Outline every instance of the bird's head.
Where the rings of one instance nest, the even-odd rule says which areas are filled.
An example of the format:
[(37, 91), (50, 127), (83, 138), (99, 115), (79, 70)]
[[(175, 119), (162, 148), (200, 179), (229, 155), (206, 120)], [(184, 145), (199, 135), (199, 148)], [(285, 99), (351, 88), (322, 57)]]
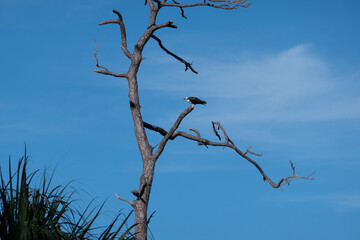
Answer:
[(185, 97), (184, 100), (188, 100), (188, 97)]

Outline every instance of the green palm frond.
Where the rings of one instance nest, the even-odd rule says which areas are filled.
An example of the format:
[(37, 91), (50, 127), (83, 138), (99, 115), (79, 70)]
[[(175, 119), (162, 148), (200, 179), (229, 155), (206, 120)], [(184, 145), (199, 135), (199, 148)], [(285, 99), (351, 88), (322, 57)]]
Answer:
[(132, 230), (135, 225), (123, 230), (132, 212), (127, 215), (124, 221), (119, 224), (121, 214), (118, 214), (112, 222), (106, 227), (100, 229), (95, 227), (95, 222), (101, 214), (104, 204), (97, 208), (92, 207), (92, 201), (87, 205), (85, 210), (81, 211), (73, 207), (75, 190), (69, 190), (69, 184), (64, 186), (58, 185), (54, 187), (52, 183), (54, 172), (48, 177), (45, 170), (41, 179), (40, 186), (31, 187), (35, 176), (40, 171), (34, 171), (29, 174), (27, 172), (28, 158), (25, 147), (25, 155), (18, 160), (17, 170), (13, 173), (11, 166), (11, 159), (9, 156), (9, 180), (6, 182), (0, 165), (0, 239), (39, 240), (76, 240), (99, 239), (103, 240), (112, 239), (126, 240), (134, 238), (130, 231)]

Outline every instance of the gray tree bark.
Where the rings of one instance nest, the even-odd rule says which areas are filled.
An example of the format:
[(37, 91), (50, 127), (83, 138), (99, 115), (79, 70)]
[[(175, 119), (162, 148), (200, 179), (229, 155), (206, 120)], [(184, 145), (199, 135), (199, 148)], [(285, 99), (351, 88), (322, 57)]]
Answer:
[[(142, 52), (148, 41), (152, 38), (157, 41), (161, 49), (185, 65), (185, 70), (190, 69), (192, 72), (197, 73), (189, 63), (164, 47), (160, 39), (153, 34), (158, 30), (164, 28), (178, 28), (170, 21), (160, 24), (156, 23), (158, 13), (161, 9), (171, 7), (179, 9), (182, 17), (186, 18), (184, 9), (192, 7), (200, 7), (202, 6), (230, 10), (249, 6), (248, 0), (212, 0), (196, 2), (188, 4), (183, 4), (174, 0), (168, 2), (167, 0), (149, 0), (145, 2), (150, 11), (149, 21), (147, 29), (139, 39), (134, 47), (133, 53), (128, 50), (125, 26), (122, 16), (117, 10), (112, 11), (118, 16), (118, 20), (106, 20), (99, 25), (115, 24), (119, 25), (122, 39), (121, 49), (131, 62), (127, 73), (117, 73), (110, 71), (105, 67), (100, 65), (97, 56), (97, 48), (95, 43), (95, 55), (97, 69), (93, 71), (98, 73), (112, 76), (127, 79), (129, 92), (128, 94), (135, 134), (142, 160), (143, 168), (138, 189), (131, 191), (136, 199), (131, 201), (125, 199), (120, 197), (116, 194), (117, 198), (132, 205), (135, 211), (136, 230), (135, 233), (136, 239), (143, 240), (147, 239), (148, 218), (147, 214), (156, 161), (160, 156), (169, 140), (173, 140), (180, 136), (198, 143), (198, 145), (228, 147), (237, 152), (240, 156), (248, 161), (258, 169), (264, 180), (268, 182), (273, 188), (279, 188), (285, 184), (289, 184), (291, 180), (296, 178), (311, 179), (311, 175), (304, 177), (295, 174), (295, 166), (291, 162), (292, 175), (288, 177), (281, 179), (278, 183), (274, 183), (265, 173), (257, 163), (247, 155), (251, 155), (262, 156), (250, 151), (249, 147), (244, 153), (231, 141), (222, 125), (218, 122), (213, 122), (213, 133), (219, 138), (219, 142), (215, 142), (202, 138), (196, 129), (191, 129), (196, 135), (189, 134), (177, 130), (182, 120), (195, 109), (192, 105), (181, 113), (169, 131), (167, 131), (158, 126), (154, 126), (143, 121), (139, 97), (137, 75), (142, 59)], [(164, 136), (153, 153), (155, 148), (150, 145), (147, 136), (145, 128), (158, 133)], [(223, 142), (220, 134), (223, 135)]]

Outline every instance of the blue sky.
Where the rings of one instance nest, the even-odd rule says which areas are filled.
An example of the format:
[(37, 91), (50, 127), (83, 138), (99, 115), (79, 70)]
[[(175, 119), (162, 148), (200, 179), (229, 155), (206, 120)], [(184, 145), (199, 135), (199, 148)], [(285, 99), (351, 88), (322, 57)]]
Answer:
[[(250, 146), (265, 156), (255, 159), (275, 181), (291, 173), (288, 160), (295, 162), (299, 174), (306, 175), (316, 169), (316, 181), (297, 181), (282, 190), (273, 189), (264, 182), (255, 168), (228, 149), (199, 147), (195, 143), (180, 139), (169, 143), (158, 163), (151, 196), (150, 211), (157, 211), (150, 225), (156, 239), (289, 239), (359, 239), (360, 233), (357, 222), (360, 216), (360, 153), (360, 81), (360, 3), (354, 0), (334, 1), (262, 1), (258, 0), (250, 8), (233, 11), (222, 11), (206, 8), (190, 9), (186, 11), (188, 20), (182, 18), (176, 9), (164, 9), (158, 21), (174, 20), (179, 29), (164, 29), (157, 33), (165, 46), (194, 64), (199, 73), (184, 72), (184, 66), (166, 54), (152, 41), (147, 45), (139, 74), (141, 101), (145, 121), (168, 128), (188, 104), (182, 99), (186, 96), (197, 96), (206, 100), (209, 105), (197, 107), (183, 122), (180, 129), (197, 128), (206, 137), (213, 139), (210, 120), (221, 121), (233, 141), (243, 150)], [(15, 163), (21, 155), (26, 141), (33, 168), (54, 167), (58, 164), (55, 180), (59, 185), (75, 178), (77, 188), (100, 201), (108, 199), (107, 210), (115, 212), (121, 209), (130, 210), (129, 206), (113, 197), (113, 192), (132, 200), (130, 191), (138, 187), (141, 163), (134, 136), (128, 103), (126, 81), (94, 73), (94, 38), (98, 43), (100, 63), (115, 71), (122, 72), (128, 68), (128, 60), (121, 54), (119, 29), (115, 26), (97, 26), (102, 21), (116, 18), (111, 9), (118, 9), (123, 15), (131, 47), (147, 26), (148, 11), (141, 1), (86, 1), (0, 0), (0, 66), (0, 151), (1, 167), (6, 166), (9, 153)], [(149, 136), (153, 146), (161, 139), (150, 131)]]

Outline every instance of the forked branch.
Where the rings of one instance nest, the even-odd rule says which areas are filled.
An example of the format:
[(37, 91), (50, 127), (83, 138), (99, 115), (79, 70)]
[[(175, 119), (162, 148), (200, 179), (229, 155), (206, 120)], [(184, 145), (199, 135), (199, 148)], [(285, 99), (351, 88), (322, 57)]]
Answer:
[(113, 10), (114, 13), (118, 16), (118, 20), (108, 20), (100, 23), (99, 25), (114, 24), (114, 23), (119, 25), (121, 33), (121, 35), (122, 43), (121, 48), (126, 56), (130, 59), (132, 58), (132, 55), (127, 48), (127, 42), (125, 26), (123, 20), (122, 15), (117, 10)]
[[(293, 179), (300, 179), (313, 180), (313, 176), (315, 172), (312, 173), (306, 177), (296, 174), (295, 169), (295, 165), (290, 161), (292, 171), (292, 175), (283, 178), (277, 183), (273, 182), (265, 173), (258, 163), (252, 159), (246, 154), (251, 154), (257, 156), (262, 156), (262, 154), (258, 154), (254, 152), (250, 151), (251, 146), (244, 152), (239, 149), (229, 138), (227, 133), (222, 125), (218, 122), (212, 122), (214, 134), (221, 140), (219, 131), (221, 131), (223, 136), (224, 140), (219, 142), (214, 142), (204, 138), (200, 136), (200, 134), (198, 130), (192, 128), (188, 129), (195, 132), (197, 136), (183, 132), (179, 131), (175, 131), (178, 126), (177, 124), (176, 128), (172, 128), (169, 132), (160, 127), (149, 124), (144, 121), (144, 127), (148, 129), (159, 133), (164, 136), (164, 139), (169, 140), (173, 140), (177, 137), (180, 136), (193, 141), (197, 141), (198, 145), (227, 147), (232, 149), (256, 167), (261, 174), (264, 181), (268, 181), (269, 184), (274, 188), (282, 188), (280, 187), (288, 183), (288, 186)], [(181, 120), (188, 114), (184, 115), (180, 115), (179, 118), (182, 117), (178, 124), (180, 124)], [(183, 113), (187, 111), (186, 109)]]
[(256, 156), (260, 156), (260, 157), (264, 154), (260, 153), (262, 154), (258, 154), (254, 152), (253, 152), (249, 150), (253, 147), (251, 146), (248, 148), (247, 148), (244, 154), (247, 155), (245, 154), (249, 153)]
[[(163, 133), (165, 133), (163, 138), (159, 144), (157, 150), (153, 155), (154, 162), (155, 161), (156, 161), (164, 150), (166, 144), (171, 137), (177, 129), (179, 126), (181, 122), (194, 108), (193, 105), (182, 112), (177, 119), (169, 131), (167, 132), (164, 130), (159, 130)], [(144, 124), (145, 128), (147, 124), (145, 122)], [(160, 129), (159, 127), (158, 129)]]
[(99, 60), (97, 56), (97, 50), (98, 52), (97, 45), (97, 44), (95, 40), (94, 39), (95, 49), (94, 56), (96, 61), (96, 65), (99, 69), (100, 68), (104, 70), (95, 69), (94, 72), (106, 75), (110, 75), (116, 77), (121, 77), (125, 78), (128, 76), (125, 74), (121, 74), (109, 71), (107, 68), (99, 64)]

